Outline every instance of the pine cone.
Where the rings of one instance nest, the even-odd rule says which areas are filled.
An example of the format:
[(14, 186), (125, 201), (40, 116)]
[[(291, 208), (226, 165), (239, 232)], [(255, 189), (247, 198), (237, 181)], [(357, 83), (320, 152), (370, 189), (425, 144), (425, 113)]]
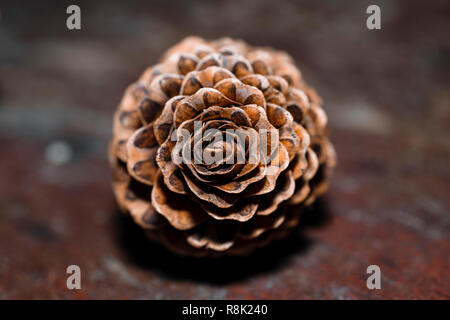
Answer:
[[(267, 48), (252, 47), (241, 41), (227, 38), (209, 42), (199, 38), (189, 37), (167, 51), (160, 63), (147, 69), (140, 78), (127, 89), (114, 117), (113, 137), (110, 146), (110, 161), (114, 171), (113, 188), (120, 208), (131, 215), (135, 222), (145, 229), (150, 238), (181, 254), (196, 256), (234, 254), (246, 254), (276, 238), (283, 236), (297, 223), (302, 210), (327, 190), (327, 180), (336, 160), (335, 152), (327, 137), (327, 118), (320, 98), (312, 88), (307, 86), (290, 56), (283, 52)], [(220, 153), (226, 155), (220, 160), (208, 161), (200, 156), (207, 151), (213, 156)], [(256, 141), (256, 147), (265, 146), (264, 152), (249, 152), (250, 141)], [(195, 160), (199, 155), (201, 162), (183, 161), (187, 158)], [(296, 210), (286, 210), (289, 205), (297, 205)], [(243, 132), (244, 140), (233, 133)], [(242, 155), (243, 161), (237, 161), (237, 155)], [(190, 133), (187, 138), (180, 133)]]

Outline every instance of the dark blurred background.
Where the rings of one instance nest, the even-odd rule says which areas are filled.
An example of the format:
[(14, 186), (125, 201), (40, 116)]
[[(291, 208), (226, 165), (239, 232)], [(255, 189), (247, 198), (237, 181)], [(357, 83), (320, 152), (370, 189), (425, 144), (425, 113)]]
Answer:
[[(450, 1), (444, 1), (164, 1), (0, 1), (0, 299), (142, 299), (220, 299), (236, 298), (277, 299), (450, 299), (449, 227), (450, 223)], [(288, 51), (295, 59), (305, 78), (322, 95), (339, 161), (328, 195), (303, 215), (302, 225), (287, 239), (260, 250), (250, 257), (210, 260), (181, 259), (146, 241), (139, 229), (119, 213), (112, 194), (106, 151), (111, 132), (112, 115), (127, 85), (136, 80), (144, 69), (157, 61), (164, 50), (190, 34), (210, 39), (226, 36), (241, 38), (254, 45), (265, 45)], [(65, 269), (70, 264), (80, 265), (82, 272), (82, 290), (67, 291)], [(366, 267), (372, 264), (380, 265), (382, 273), (382, 291), (366, 289)], [(69, 31), (66, 27), (66, 8), (70, 3), (81, 6), (81, 30)], [(368, 30), (366, 9), (372, 3), (381, 7), (381, 30)]]

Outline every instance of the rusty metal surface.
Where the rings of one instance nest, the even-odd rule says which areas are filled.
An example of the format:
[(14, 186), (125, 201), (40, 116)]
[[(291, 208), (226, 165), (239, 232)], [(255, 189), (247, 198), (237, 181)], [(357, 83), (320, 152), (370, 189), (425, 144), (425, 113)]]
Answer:
[[(450, 55), (450, 7), (447, 1), (381, 1), (382, 31), (368, 31), (365, 25), (367, 2), (325, 1), (310, 3), (296, 1), (154, 2), (80, 2), (82, 13), (82, 31), (70, 32), (65, 27), (65, 2), (32, 4), (1, 2), (0, 30), (0, 299), (220, 299), (313, 299), (450, 299), (450, 247), (449, 242), (450, 202)], [(287, 239), (275, 243), (249, 257), (217, 260), (199, 260), (179, 258), (146, 241), (139, 229), (119, 213), (110, 189), (110, 173), (106, 158), (107, 142), (110, 136), (112, 113), (125, 88), (169, 46), (190, 34), (213, 38), (226, 35), (246, 39), (250, 44), (274, 46), (292, 53), (307, 80), (323, 97), (339, 159), (329, 193), (303, 216), (302, 225)], [(70, 161), (61, 165), (53, 164), (48, 146), (60, 139), (73, 151)], [(82, 271), (82, 290), (69, 291), (66, 287), (66, 266), (78, 264)], [(372, 264), (380, 265), (382, 273), (382, 290), (367, 290), (366, 285), (366, 267)]]

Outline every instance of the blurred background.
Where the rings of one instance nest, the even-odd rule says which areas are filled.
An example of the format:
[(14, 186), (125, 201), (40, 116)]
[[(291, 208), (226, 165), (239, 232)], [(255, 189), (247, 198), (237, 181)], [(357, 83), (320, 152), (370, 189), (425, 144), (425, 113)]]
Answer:
[[(450, 299), (450, 197), (450, 1), (261, 1), (161, 1), (0, 1), (0, 299), (325, 299)], [(249, 257), (212, 260), (181, 259), (146, 241), (139, 229), (119, 213), (112, 194), (106, 151), (111, 132), (112, 115), (127, 85), (136, 80), (145, 68), (156, 63), (165, 49), (189, 35), (196, 35), (210, 39), (226, 36), (241, 38), (253, 45), (271, 46), (290, 52), (306, 79), (322, 96), (339, 162), (331, 183), (330, 191), (303, 216), (302, 223), (289, 238), (273, 244)], [(66, 267), (71, 264), (80, 265), (82, 273), (82, 290), (66, 289)], [(66, 29), (66, 7), (75, 3), (81, 7), (81, 30)], [(379, 265), (382, 272), (382, 290), (368, 290), (366, 268), (373, 264)], [(366, 9), (372, 3), (381, 7), (381, 30), (368, 30)]]

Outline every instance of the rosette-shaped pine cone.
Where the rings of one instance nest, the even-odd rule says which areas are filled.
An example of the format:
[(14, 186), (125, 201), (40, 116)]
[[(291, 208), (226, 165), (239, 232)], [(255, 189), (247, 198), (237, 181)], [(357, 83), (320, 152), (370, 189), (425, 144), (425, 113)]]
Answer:
[[(158, 64), (147, 69), (140, 78), (127, 89), (115, 115), (112, 141), (110, 147), (110, 159), (114, 172), (113, 188), (121, 209), (131, 215), (135, 222), (145, 229), (150, 238), (160, 242), (177, 253), (195, 256), (218, 256), (226, 254), (246, 254), (276, 238), (285, 235), (289, 229), (297, 224), (302, 209), (310, 204), (327, 189), (327, 181), (336, 159), (334, 150), (327, 137), (327, 118), (318, 95), (303, 80), (291, 57), (285, 53), (268, 48), (252, 47), (243, 42), (226, 38), (210, 42), (197, 38), (189, 37), (170, 49)], [(298, 205), (295, 210), (286, 210), (287, 205)]]

